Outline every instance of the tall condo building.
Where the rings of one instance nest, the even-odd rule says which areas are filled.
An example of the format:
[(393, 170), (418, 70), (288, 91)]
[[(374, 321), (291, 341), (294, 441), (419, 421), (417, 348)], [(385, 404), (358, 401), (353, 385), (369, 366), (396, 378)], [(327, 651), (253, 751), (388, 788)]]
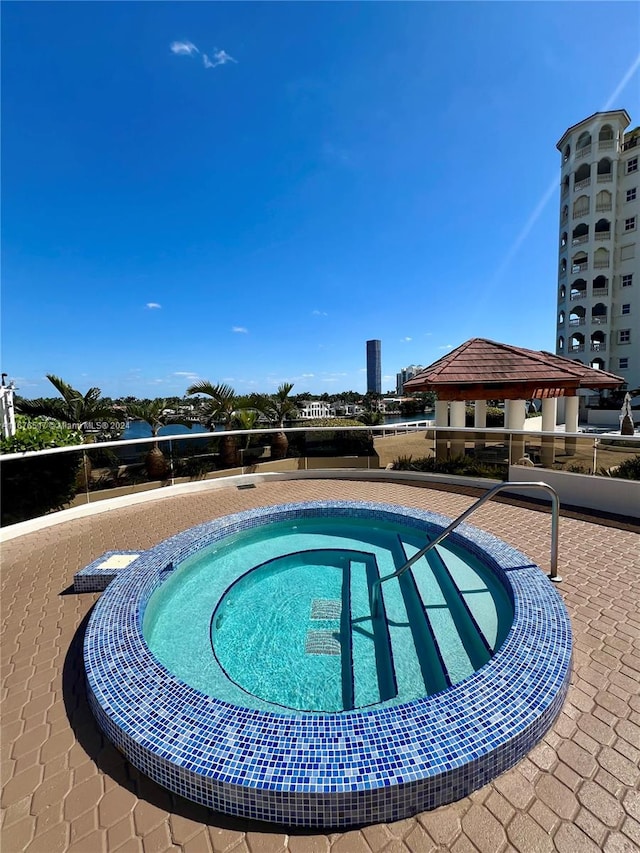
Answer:
[(411, 365), (407, 367), (402, 368), (400, 372), (396, 374), (396, 392), (398, 396), (402, 396), (404, 392), (403, 387), (405, 382), (412, 378), (425, 368), (420, 365)]
[(372, 392), (377, 394), (381, 394), (381, 340), (368, 340), (366, 343), (367, 367), (367, 392)]
[(638, 237), (640, 212), (640, 128), (625, 132), (631, 119), (624, 109), (596, 113), (568, 129), (556, 145), (561, 154), (561, 186), (556, 353), (596, 368), (607, 370), (625, 378), (630, 389), (640, 387), (640, 241)]

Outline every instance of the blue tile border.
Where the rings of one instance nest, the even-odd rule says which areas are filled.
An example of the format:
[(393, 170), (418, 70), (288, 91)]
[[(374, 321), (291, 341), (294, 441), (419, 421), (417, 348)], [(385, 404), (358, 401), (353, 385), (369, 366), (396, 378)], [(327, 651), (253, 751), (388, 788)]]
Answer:
[(267, 523), (309, 516), (364, 515), (420, 528), (442, 529), (451, 520), (432, 512), (371, 502), (320, 501), (263, 508), (218, 519), (174, 536), (141, 555), (129, 569), (121, 569), (92, 612), (85, 636), (84, 651), (90, 705), (102, 730), (134, 765), (161, 785), (185, 797), (228, 814), (294, 826), (337, 827), (396, 820), (462, 798), (517, 762), (536, 744), (558, 715), (569, 685), (572, 643), (570, 621), (562, 600), (540, 569), (521, 553), (490, 534), (463, 523), (450, 540), (474, 553), (502, 579), (514, 602), (514, 623), (502, 647), (483, 668), (446, 691), (401, 705), (339, 714), (289, 714), (238, 707), (203, 694), (177, 679), (153, 657), (142, 636), (142, 620), (149, 596), (173, 567), (202, 548), (234, 532)]

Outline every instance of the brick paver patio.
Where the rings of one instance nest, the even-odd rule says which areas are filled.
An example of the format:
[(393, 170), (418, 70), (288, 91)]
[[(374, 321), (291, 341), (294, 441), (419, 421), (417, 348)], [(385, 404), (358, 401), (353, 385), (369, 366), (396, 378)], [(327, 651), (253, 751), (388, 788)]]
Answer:
[[(75, 595), (69, 589), (74, 573), (107, 550), (146, 549), (176, 532), (212, 518), (255, 506), (325, 498), (374, 500), (432, 509), (454, 517), (472, 503), (471, 494), (409, 485), (319, 480), (262, 484), (251, 490), (228, 489), (181, 495), (71, 521), (7, 542), (3, 547), (2, 596), (2, 853), (57, 853), (143, 852), (226, 853), (411, 853), (483, 851), (637, 853), (640, 847), (640, 537), (632, 525), (596, 524), (582, 516), (563, 516), (560, 525), (560, 571), (565, 581), (557, 587), (571, 614), (575, 640), (573, 684), (559, 719), (541, 743), (514, 768), (463, 801), (392, 824), (377, 825), (343, 833), (307, 833), (227, 818), (167, 793), (135, 770), (100, 733), (86, 704), (81, 653), (84, 627), (97, 594)], [(483, 506), (472, 521), (519, 548), (544, 567), (548, 566), (550, 515), (518, 504), (498, 502)]]

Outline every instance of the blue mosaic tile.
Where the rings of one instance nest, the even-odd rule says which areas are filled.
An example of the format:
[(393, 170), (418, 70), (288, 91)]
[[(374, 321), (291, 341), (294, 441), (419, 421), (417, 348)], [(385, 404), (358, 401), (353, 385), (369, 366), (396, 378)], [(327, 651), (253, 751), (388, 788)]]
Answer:
[(137, 768), (165, 787), (195, 801), (228, 814), (304, 827), (339, 827), (397, 819), (459, 799), (515, 764), (536, 744), (558, 715), (569, 685), (572, 646), (570, 622), (560, 597), (544, 575), (526, 556), (490, 534), (462, 523), (450, 540), (475, 555), (501, 578), (514, 604), (514, 622), (504, 644), (485, 666), (448, 690), (401, 705), (337, 714), (289, 714), (238, 707), (193, 689), (168, 672), (150, 653), (142, 635), (142, 622), (148, 598), (173, 568), (205, 547), (233, 533), (267, 523), (311, 516), (363, 516), (439, 532), (451, 519), (429, 512), (370, 502), (312, 502), (251, 510), (204, 524), (169, 539), (141, 555), (132, 565), (136, 570), (118, 572), (92, 613), (85, 637), (84, 653), (90, 705), (101, 729)]
[(104, 591), (111, 582), (121, 572), (132, 567), (136, 560), (126, 559), (132, 557), (137, 558), (144, 552), (140, 551), (112, 551), (106, 552), (74, 575), (73, 589), (77, 593)]

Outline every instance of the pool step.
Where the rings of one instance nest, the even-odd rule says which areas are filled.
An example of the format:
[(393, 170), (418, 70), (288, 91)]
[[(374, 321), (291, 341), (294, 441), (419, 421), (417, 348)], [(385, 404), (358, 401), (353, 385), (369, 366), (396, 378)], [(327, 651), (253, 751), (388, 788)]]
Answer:
[[(422, 657), (423, 651), (419, 639), (417, 643), (405, 602), (406, 586), (404, 591), (396, 577), (382, 583), (380, 587), (381, 615), (376, 618), (386, 617), (391, 645), (395, 678), (397, 679), (399, 692), (408, 699), (424, 696), (431, 689), (425, 682)], [(401, 558), (396, 549), (395, 555), (390, 552), (377, 554), (380, 573), (383, 577), (393, 574), (399, 566)]]
[[(414, 563), (410, 570), (420, 599), (423, 611), (431, 626), (441, 659), (451, 683), (456, 683), (471, 674), (489, 660), (490, 652), (487, 642), (459, 588), (456, 584), (437, 547)], [(410, 543), (402, 542), (407, 558), (414, 556), (420, 549)]]
[(380, 616), (372, 618), (370, 606), (370, 590), (374, 582), (380, 576), (374, 555), (360, 561), (352, 560), (350, 564), (350, 601), (352, 661), (353, 707), (364, 707), (390, 699), (397, 695), (397, 688), (392, 660), (390, 639), (386, 619)]
[[(486, 641), (487, 648), (493, 653), (505, 638), (511, 626), (512, 621), (510, 617), (511, 607), (503, 584), (496, 578), (487, 577), (485, 573), (480, 573), (475, 569), (473, 561), (468, 553), (463, 557), (457, 553), (455, 545), (448, 544), (440, 547), (439, 552), (453, 580), (461, 594)], [(502, 599), (503, 606), (499, 606)]]

